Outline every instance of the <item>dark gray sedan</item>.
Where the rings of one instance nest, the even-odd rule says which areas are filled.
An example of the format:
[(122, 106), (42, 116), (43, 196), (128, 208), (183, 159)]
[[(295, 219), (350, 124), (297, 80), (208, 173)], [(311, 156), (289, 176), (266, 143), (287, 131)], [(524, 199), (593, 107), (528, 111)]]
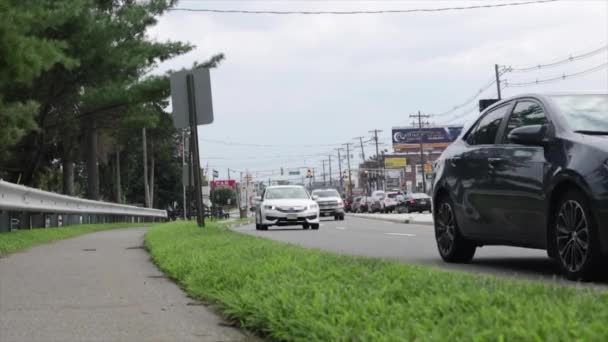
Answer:
[(498, 102), (484, 111), (476, 122), (447, 149), (436, 163), (433, 189), (435, 233), (440, 256), (447, 262), (468, 262), (473, 258), (476, 248), (483, 245), (507, 245), (546, 249), (569, 279), (589, 279), (598, 276), (608, 254), (608, 94), (573, 94), (545, 95), (531, 94), (518, 96)]

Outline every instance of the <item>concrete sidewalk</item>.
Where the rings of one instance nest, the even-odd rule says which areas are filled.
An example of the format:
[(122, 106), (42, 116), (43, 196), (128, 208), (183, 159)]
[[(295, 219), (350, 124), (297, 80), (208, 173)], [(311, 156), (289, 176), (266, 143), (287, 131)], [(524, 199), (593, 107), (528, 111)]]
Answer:
[(256, 340), (237, 329), (225, 326), (220, 318), (208, 308), (187, 297), (180, 288), (167, 279), (149, 260), (149, 256), (143, 248), (143, 237), (146, 229), (133, 228), (129, 229), (99, 232), (38, 247), (0, 259), (0, 342), (22, 341), (26, 342), (43, 341), (130, 341), (235, 341)]
[(422, 214), (416, 213), (400, 214), (366, 213), (361, 214), (348, 214), (355, 217), (362, 218), (378, 220), (386, 221), (398, 223), (404, 223), (433, 226), (433, 219), (432, 214)]

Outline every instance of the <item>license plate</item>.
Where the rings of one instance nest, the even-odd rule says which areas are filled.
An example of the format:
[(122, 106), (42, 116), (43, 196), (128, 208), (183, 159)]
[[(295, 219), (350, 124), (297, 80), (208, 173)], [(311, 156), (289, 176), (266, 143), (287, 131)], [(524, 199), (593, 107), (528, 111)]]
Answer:
[(287, 219), (290, 220), (297, 220), (298, 216), (297, 218), (297, 214), (287, 214)]
[(422, 204), (426, 204), (428, 202), (424, 201), (419, 202)]

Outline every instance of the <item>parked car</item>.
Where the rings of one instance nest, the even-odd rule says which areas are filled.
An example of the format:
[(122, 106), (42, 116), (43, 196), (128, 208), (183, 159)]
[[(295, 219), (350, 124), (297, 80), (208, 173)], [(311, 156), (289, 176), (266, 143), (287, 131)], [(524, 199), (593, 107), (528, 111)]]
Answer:
[(344, 200), (344, 211), (348, 213), (348, 212), (352, 212), (353, 197), (346, 197)]
[(368, 208), (367, 197), (363, 197), (359, 196), (361, 197), (355, 197), (353, 201), (353, 204), (351, 205), (353, 212), (358, 213), (364, 213), (368, 211)]
[(319, 229), (319, 221), (320, 215), (319, 206), (302, 186), (268, 186), (264, 191), (261, 196), (257, 198), (256, 219), (256, 230), (267, 230), (271, 226), (279, 226), (300, 225), (305, 229)]
[(320, 216), (333, 216), (335, 220), (344, 220), (345, 216), (344, 209), (344, 203), (339, 193), (334, 189), (320, 189), (312, 191), (312, 195), (313, 199), (318, 203), (320, 211)]
[(371, 201), (373, 202), (372, 206), (370, 206), (371, 210), (369, 211), (374, 212), (385, 212), (385, 205), (384, 201), (386, 197), (386, 193), (382, 190), (378, 190), (371, 193)]
[(384, 200), (385, 208), (384, 212), (387, 213), (395, 211), (400, 202), (404, 201), (404, 196), (402, 195), (398, 192), (387, 192)]
[(404, 201), (399, 204), (397, 208), (397, 212), (401, 213), (418, 212), (423, 213), (421, 212), (427, 211), (432, 212), (432, 201), (430, 196), (424, 193), (411, 193), (406, 195)]
[(489, 245), (507, 245), (545, 249), (568, 279), (592, 279), (599, 275), (608, 254), (608, 94), (532, 94), (518, 96), (496, 103), (485, 110), (470, 128), (444, 151), (436, 165), (433, 190), (435, 234), (439, 253), (446, 262), (467, 262), (472, 259), (478, 246)]

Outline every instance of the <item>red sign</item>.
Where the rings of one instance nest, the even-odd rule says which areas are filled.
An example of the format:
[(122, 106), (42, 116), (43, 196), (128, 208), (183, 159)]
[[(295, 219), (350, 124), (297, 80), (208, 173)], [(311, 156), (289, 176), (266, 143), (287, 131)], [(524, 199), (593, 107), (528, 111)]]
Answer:
[(215, 189), (224, 188), (228, 188), (235, 189), (236, 187), (236, 181), (234, 180), (214, 180), (216, 181), (211, 181), (210, 184), (211, 188)]

